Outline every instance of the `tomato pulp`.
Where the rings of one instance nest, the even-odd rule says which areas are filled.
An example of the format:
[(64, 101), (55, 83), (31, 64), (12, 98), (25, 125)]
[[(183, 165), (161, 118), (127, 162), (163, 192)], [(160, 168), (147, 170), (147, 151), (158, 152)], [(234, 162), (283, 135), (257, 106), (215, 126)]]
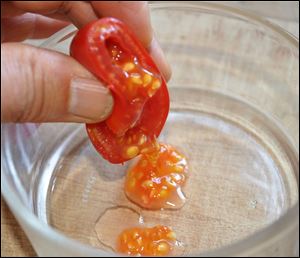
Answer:
[(119, 236), (117, 242), (117, 250), (121, 253), (138, 256), (142, 255), (147, 256), (164, 256), (169, 254), (173, 249), (176, 242), (176, 233), (166, 226), (159, 225), (152, 228), (133, 228), (124, 230)]
[(170, 145), (162, 144), (160, 143), (157, 149), (150, 153), (142, 154), (138, 161), (127, 173), (125, 183), (125, 192), (128, 198), (143, 208), (152, 209), (159, 209), (163, 208), (174, 209), (180, 208), (185, 202), (185, 197), (181, 189), (185, 182), (187, 177), (188, 169), (186, 158)]

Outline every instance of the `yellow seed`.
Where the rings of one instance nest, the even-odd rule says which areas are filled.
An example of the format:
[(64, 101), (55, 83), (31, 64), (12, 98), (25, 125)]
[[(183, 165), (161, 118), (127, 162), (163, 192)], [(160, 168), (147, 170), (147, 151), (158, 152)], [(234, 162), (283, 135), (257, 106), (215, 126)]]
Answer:
[(156, 140), (155, 143), (155, 147), (158, 151), (160, 148), (160, 146), (158, 142)]
[(161, 190), (159, 194), (161, 198), (165, 198), (168, 194), (168, 191), (163, 189), (164, 190)]
[(140, 245), (141, 247), (142, 243), (142, 239), (139, 237), (137, 240), (138, 245)]
[(139, 145), (143, 145), (147, 140), (147, 136), (143, 134), (142, 134), (140, 138), (139, 139), (138, 143)]
[(149, 196), (151, 198), (153, 198), (155, 194), (156, 190), (153, 188), (150, 193)]
[(174, 166), (173, 168), (174, 172), (178, 172), (179, 173), (183, 172), (184, 168), (181, 166)]
[(154, 90), (158, 89), (159, 87), (160, 89), (161, 84), (160, 80), (156, 79), (155, 79), (152, 84), (151, 88)]
[(135, 249), (135, 246), (133, 242), (129, 242), (127, 245), (127, 246), (130, 250)]
[(110, 52), (112, 52), (112, 56), (115, 57), (116, 57), (116, 56), (118, 53), (118, 51), (114, 49)]
[(151, 87), (147, 92), (149, 97), (152, 97), (155, 93), (155, 92)]
[(135, 68), (135, 64), (130, 62), (126, 63), (123, 65), (123, 70), (126, 72), (128, 72), (134, 69)]
[(145, 180), (142, 184), (142, 186), (148, 188), (152, 188), (153, 186), (153, 182), (150, 180)]
[(136, 180), (137, 179), (134, 178), (130, 179), (129, 183), (128, 184), (128, 185), (130, 188), (134, 188), (136, 184)]
[(172, 240), (175, 240), (176, 238), (176, 233), (174, 231), (170, 231), (167, 235), (168, 238)]
[(148, 86), (151, 82), (152, 80), (152, 76), (146, 73), (145, 75), (144, 73), (143, 80), (143, 85), (144, 87)]
[(157, 247), (157, 250), (160, 252), (167, 252), (169, 248), (168, 244), (164, 242), (160, 243), (159, 243)]
[(132, 83), (140, 85), (144, 83), (143, 82), (140, 76), (141, 75), (136, 74), (138, 75), (132, 75), (131, 77), (131, 81)]
[(142, 154), (149, 152), (149, 148), (143, 148), (141, 151)]
[(136, 156), (138, 154), (139, 150), (140, 149), (136, 146), (131, 146), (127, 148), (126, 153), (128, 158), (132, 158)]
[(136, 230), (133, 234), (133, 238), (136, 239), (139, 237), (139, 234)]

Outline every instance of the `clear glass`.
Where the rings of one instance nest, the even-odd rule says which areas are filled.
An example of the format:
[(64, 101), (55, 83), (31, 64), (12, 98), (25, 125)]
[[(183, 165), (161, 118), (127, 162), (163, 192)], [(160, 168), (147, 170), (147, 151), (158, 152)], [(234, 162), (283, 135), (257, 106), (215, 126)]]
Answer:
[[(101, 256), (112, 254), (116, 235), (123, 228), (131, 224), (155, 225), (161, 223), (174, 228), (183, 247), (177, 255), (184, 255), (243, 256), (259, 255), (266, 256), (296, 256), (299, 252), (299, 224), (298, 195), (299, 173), (299, 54), (298, 41), (281, 29), (264, 20), (233, 8), (211, 3), (164, 3), (151, 5), (153, 27), (173, 69), (172, 80), (168, 83), (171, 101), (171, 111), (160, 139), (177, 147), (188, 157), (190, 174), (188, 182), (184, 189), (187, 201), (183, 208), (178, 210), (149, 211), (141, 209), (126, 198), (123, 191), (124, 175), (128, 165), (110, 165), (99, 156), (88, 140), (84, 125), (74, 124), (4, 124), (1, 128), (1, 186), (3, 195), (40, 256), (52, 255), (73, 256)], [(71, 26), (59, 32), (43, 43), (43, 47), (67, 53), (75, 28)]]

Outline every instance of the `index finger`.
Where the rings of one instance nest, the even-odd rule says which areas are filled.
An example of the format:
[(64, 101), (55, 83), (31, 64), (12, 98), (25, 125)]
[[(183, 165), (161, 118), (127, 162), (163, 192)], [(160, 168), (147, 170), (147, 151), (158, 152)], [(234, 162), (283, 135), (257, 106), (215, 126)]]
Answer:
[(171, 69), (157, 41), (153, 36), (148, 5), (146, 1), (91, 1), (93, 2), (85, 1), (12, 1), (11, 3), (16, 7), (22, 11), (49, 15), (57, 13), (61, 13), (66, 16), (79, 28), (91, 21), (98, 19), (98, 17), (114, 17), (126, 23), (137, 36), (141, 42), (148, 50), (153, 59), (166, 80), (170, 79)]

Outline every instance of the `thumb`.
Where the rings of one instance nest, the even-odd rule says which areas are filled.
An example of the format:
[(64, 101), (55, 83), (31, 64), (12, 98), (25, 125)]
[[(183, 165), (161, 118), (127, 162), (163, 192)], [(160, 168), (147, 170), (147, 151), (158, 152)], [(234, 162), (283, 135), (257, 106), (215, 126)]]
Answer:
[(91, 123), (104, 120), (110, 113), (113, 105), (113, 99), (109, 90), (102, 85), (97, 79), (82, 66), (71, 57), (52, 51), (37, 48), (19, 43), (5, 43), (1, 45), (1, 122), (78, 122)]

